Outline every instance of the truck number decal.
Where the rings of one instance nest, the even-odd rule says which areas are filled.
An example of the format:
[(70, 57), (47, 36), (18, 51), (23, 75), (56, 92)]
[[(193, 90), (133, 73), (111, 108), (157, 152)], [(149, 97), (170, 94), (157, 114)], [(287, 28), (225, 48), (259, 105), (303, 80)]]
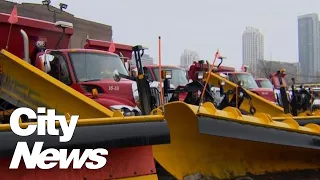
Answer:
[(109, 91), (119, 91), (119, 86), (109, 86), (108, 90), (109, 88)]

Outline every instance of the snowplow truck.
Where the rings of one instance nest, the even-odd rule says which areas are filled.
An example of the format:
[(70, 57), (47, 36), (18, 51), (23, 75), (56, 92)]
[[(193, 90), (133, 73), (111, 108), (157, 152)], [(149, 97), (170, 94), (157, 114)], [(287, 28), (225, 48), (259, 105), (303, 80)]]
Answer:
[[(184, 103), (176, 99), (176, 102), (170, 102), (159, 108), (165, 112), (165, 117), (169, 125), (172, 140), (170, 144), (164, 145), (154, 145), (153, 150), (156, 161), (168, 172), (176, 178), (181, 179), (188, 177), (197, 178), (207, 178), (205, 176), (210, 178), (225, 179), (235, 179), (243, 177), (258, 179), (272, 178), (277, 179), (290, 179), (295, 178), (300, 179), (304, 177), (319, 177), (319, 163), (313, 161), (311, 156), (307, 157), (303, 155), (299, 158), (292, 155), (287, 156), (293, 164), (297, 162), (310, 162), (316, 166), (312, 167), (303, 167), (297, 164), (292, 166), (288, 169), (284, 164), (287, 159), (283, 159), (282, 153), (285, 151), (282, 147), (292, 147), (294, 149), (301, 147), (293, 138), (286, 139), (287, 135), (294, 132), (303, 136), (307, 134), (301, 130), (309, 128), (316, 132), (314, 138), (319, 138), (318, 126), (315, 118), (310, 121), (302, 121), (298, 117), (286, 116), (280, 120), (274, 117), (269, 114), (265, 114), (259, 106), (256, 110), (250, 101), (259, 102), (260, 99), (268, 103), (272, 108), (276, 105), (253, 93), (253, 98), (249, 93), (252, 93), (241, 86), (241, 84), (237, 85), (239, 96), (244, 96), (238, 99), (239, 106), (235, 106), (231, 98), (231, 102), (222, 105), (216, 106), (210, 101), (204, 104), (200, 107), (194, 104), (190, 104), (190, 98), (185, 98)], [(241, 143), (248, 143), (249, 140), (253, 143), (247, 146), (254, 146), (257, 153), (262, 151), (261, 146), (276, 153), (271, 156), (272, 160), (266, 163), (262, 163), (267, 159), (249, 155), (251, 151), (244, 148), (229, 159), (230, 154), (224, 152), (230, 152), (235, 153), (230, 145), (234, 143), (240, 143), (233, 147), (238, 149)], [(164, 86), (164, 92), (189, 92), (199, 91), (197, 84), (189, 83), (182, 89), (168, 91), (168, 86)], [(241, 112), (239, 107), (244, 98), (248, 100), (250, 109), (248, 113)], [(319, 153), (319, 146), (312, 143), (315, 147), (308, 147), (304, 146), (303, 149), (315, 155)], [(206, 78), (199, 73), (193, 81), (201, 85)], [(230, 83), (222, 80), (218, 83), (220, 86), (222, 94), (225, 95), (224, 86)], [(144, 69), (138, 66), (138, 77), (141, 76), (145, 78)], [(211, 91), (209, 87), (205, 92), (206, 99), (214, 99), (215, 97), (208, 98)], [(235, 133), (227, 132), (229, 130), (236, 131), (238, 125), (244, 131)], [(253, 132), (264, 131), (269, 133), (262, 135), (255, 136)], [(276, 129), (286, 130), (289, 134), (276, 134), (278, 133)], [(264, 164), (262, 169), (256, 169), (251, 163), (259, 165)], [(165, 72), (160, 74), (163, 75), (164, 85), (167, 80)], [(276, 135), (274, 140), (268, 139), (271, 134)], [(293, 131), (282, 127), (292, 127), (297, 128)], [(240, 159), (245, 161), (234, 166)], [(141, 58), (138, 58), (137, 64), (141, 64)], [(221, 156), (221, 163), (215, 164)], [(280, 165), (274, 170), (274, 164)], [(136, 57), (140, 57), (139, 53), (135, 52)], [(184, 132), (189, 132), (187, 138)], [(178, 167), (174, 164), (184, 164)], [(285, 138), (279, 141), (275, 139), (280, 138)], [(224, 137), (218, 141), (217, 137)], [(309, 144), (309, 139), (304, 142)], [(214, 151), (215, 156), (213, 157), (212, 151)], [(267, 140), (262, 138), (268, 136)], [(256, 97), (261, 98), (256, 101)], [(209, 148), (219, 146), (219, 148)], [(222, 68), (218, 65), (217, 69)], [(234, 120), (238, 123), (233, 124)], [(133, 49), (139, 49), (137, 46)], [(262, 156), (266, 157), (267, 153)], [(223, 167), (219, 166), (224, 163)], [(114, 79), (119, 79), (119, 76)], [(240, 119), (244, 121), (237, 121)]]
[[(188, 176), (207, 176), (214, 177), (218, 179), (233, 179), (248, 176), (253, 177), (256, 179), (267, 176), (275, 179), (281, 175), (281, 179), (289, 178), (293, 176), (297, 177), (302, 176), (307, 172), (309, 177), (317, 174), (317, 170), (320, 166), (318, 161), (314, 157), (319, 156), (319, 145), (316, 143), (319, 139), (319, 126), (314, 124), (308, 124), (304, 126), (292, 126), (296, 121), (291, 118), (283, 122), (273, 121), (268, 114), (259, 113), (254, 116), (242, 115), (237, 108), (229, 107), (219, 110), (210, 102), (204, 103), (201, 107), (176, 101), (166, 104), (162, 107), (153, 110), (151, 114), (157, 114), (164, 110), (164, 117), (169, 125), (170, 133), (170, 144), (152, 145), (152, 151), (155, 158), (168, 172), (178, 179), (183, 179)], [(121, 117), (119, 121), (123, 123), (123, 119), (139, 119), (139, 116), (135, 117)], [(40, 70), (43, 76), (49, 77), (45, 79), (57, 80)], [(17, 62), (21, 62), (26, 66), (34, 67), (19, 58)], [(152, 172), (151, 175), (145, 175), (144, 178), (154, 178), (156, 174)], [(138, 78), (144, 79), (144, 72), (139, 72)], [(71, 88), (60, 82), (60, 86), (64, 89)], [(148, 132), (158, 133), (160, 132), (149, 128)], [(134, 159), (133, 157), (139, 158), (142, 156), (131, 156), (125, 159)], [(71, 111), (68, 109), (62, 112), (77, 112), (79, 108), (77, 110)], [(140, 47), (133, 47), (135, 53)], [(108, 175), (100, 173), (100, 174), (104, 178)], [(75, 94), (80, 92), (74, 91), (69, 94)], [(112, 115), (119, 114), (115, 110)], [(99, 138), (102, 133), (97, 133)], [(129, 129), (121, 132), (129, 132)], [(137, 153), (134, 149), (131, 153)], [(55, 92), (49, 90), (45, 92)], [(113, 167), (111, 171), (117, 169)], [(123, 167), (119, 171), (123, 172)], [(140, 109), (144, 111), (145, 107)], [(138, 131), (142, 133), (147, 131)], [(16, 58), (8, 58), (11, 60)], [(127, 166), (123, 166), (128, 170)], [(110, 179), (115, 178), (109, 176)], [(81, 178), (86, 177), (82, 175)]]
[[(117, 54), (102, 51), (87, 49), (68, 49), (70, 38), (73, 32), (72, 23), (60, 22), (52, 23), (24, 17), (18, 17), (19, 21), (15, 24), (8, 24), (9, 14), (0, 13), (0, 50), (0, 93), (2, 113), (1, 114), (0, 135), (2, 142), (0, 149), (0, 170), (3, 174), (1, 179), (36, 179), (45, 177), (48, 179), (158, 179), (152, 151), (152, 145), (171, 142), (167, 123), (161, 113), (155, 113), (155, 115), (140, 116), (139, 110), (135, 105), (132, 87), (132, 81), (124, 80), (115, 83), (112, 78), (113, 69), (126, 73), (120, 58)], [(66, 148), (70, 150), (76, 148), (83, 150), (87, 148), (98, 147), (108, 149), (107, 163), (103, 168), (93, 171), (85, 168), (79, 169), (59, 169), (55, 167), (50, 171), (36, 169), (31, 171), (21, 164), (18, 170), (12, 170), (8, 169), (17, 141), (25, 141), (29, 144), (39, 141), (45, 142), (43, 149), (50, 148)], [(20, 107), (28, 107), (36, 111), (38, 107), (44, 107), (56, 110), (56, 114), (65, 115), (69, 121), (71, 115), (79, 115), (79, 119), (72, 139), (66, 143), (59, 143), (58, 139), (53, 139), (48, 135), (38, 137), (35, 133), (27, 137), (19, 137), (12, 132), (8, 123), (11, 111)], [(20, 127), (26, 127), (31, 124), (36, 124), (35, 120), (21, 116)], [(56, 127), (61, 131), (59, 123)]]
[[(240, 112), (238, 108), (228, 106), (222, 109), (218, 109), (212, 102), (206, 102), (200, 106), (191, 104), (177, 100), (178, 101), (166, 103), (156, 109), (163, 112), (169, 126), (171, 140), (170, 144), (153, 145), (153, 153), (156, 160), (171, 176), (177, 179), (255, 179), (273, 179), (277, 180), (284, 179), (301, 179), (305, 177), (319, 177), (319, 171), (320, 164), (314, 157), (320, 154), (320, 145), (313, 141), (320, 140), (320, 126), (315, 124), (307, 124), (303, 126), (299, 126), (293, 118), (288, 118), (282, 122), (273, 120), (270, 115), (262, 112), (257, 112), (253, 115), (245, 115)], [(143, 54), (143, 49), (140, 45), (133, 47), (134, 55), (138, 57), (137, 64), (141, 64), (141, 54)], [(147, 80), (142, 67), (138, 65), (137, 69), (138, 73), (137, 78)], [(119, 72), (114, 72), (114, 80), (119, 81), (122, 77)], [(148, 109), (153, 109), (151, 102)]]

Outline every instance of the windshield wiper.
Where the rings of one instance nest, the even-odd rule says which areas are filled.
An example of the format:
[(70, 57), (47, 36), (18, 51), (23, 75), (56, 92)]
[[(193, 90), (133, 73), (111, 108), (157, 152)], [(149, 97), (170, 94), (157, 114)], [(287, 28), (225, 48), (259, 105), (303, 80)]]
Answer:
[(85, 82), (96, 81), (100, 81), (102, 79), (89, 79), (91, 80), (82, 81)]

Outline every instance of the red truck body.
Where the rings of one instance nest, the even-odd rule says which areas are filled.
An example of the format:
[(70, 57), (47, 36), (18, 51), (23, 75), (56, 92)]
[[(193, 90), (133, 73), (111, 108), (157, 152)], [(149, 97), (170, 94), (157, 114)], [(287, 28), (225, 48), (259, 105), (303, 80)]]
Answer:
[[(24, 52), (23, 39), (20, 33), (20, 30), (23, 29), (27, 34), (29, 38), (29, 49), (30, 57), (33, 65), (35, 62), (37, 53), (36, 46), (37, 41), (42, 41), (46, 42), (46, 47), (49, 49), (54, 49), (57, 43), (62, 32), (60, 28), (55, 27), (53, 23), (48, 22), (34, 19), (25, 17), (20, 17), (19, 15), (19, 20), (17, 24), (12, 25), (10, 37), (7, 50), (22, 59), (24, 58)], [(0, 39), (0, 48), (4, 49), (6, 46), (8, 35), (9, 35), (10, 25), (8, 22), (9, 14), (0, 13), (0, 34), (2, 35)], [(67, 49), (69, 45), (70, 39), (73, 33), (73, 29), (67, 28), (64, 38), (61, 40), (60, 47), (62, 49)]]
[[(275, 102), (276, 102), (273, 91), (269, 89), (263, 88), (259, 88), (251, 74), (247, 72), (239, 72), (235, 70), (235, 68), (224, 66), (220, 66), (218, 67), (214, 67), (215, 73), (221, 73), (225, 74), (230, 81), (234, 83), (238, 84), (239, 80), (244, 81), (244, 88), (245, 88), (254, 93), (270, 101)], [(189, 79), (193, 79), (192, 80), (196, 79), (195, 75), (197, 71), (200, 71), (200, 65), (198, 62), (194, 62), (190, 67), (188, 74), (189, 74)], [(205, 71), (206, 71), (210, 70), (207, 64), (203, 64), (203, 67)]]
[[(124, 178), (156, 175), (155, 165), (151, 146), (138, 146), (140, 147), (120, 148), (108, 149), (109, 153), (106, 166), (98, 170), (89, 170), (84, 167), (80, 170), (74, 170), (70, 168), (65, 170), (55, 169), (48, 171), (38, 169), (34, 170), (26, 170), (23, 165), (17, 170), (8, 170), (11, 157), (0, 159), (0, 172), (2, 172), (2, 179), (22, 179), (26, 180), (41, 179), (81, 179), (120, 179)], [(66, 28), (66, 33), (60, 44), (59, 49), (61, 49), (56, 51), (48, 50), (47, 53), (57, 53), (61, 58), (65, 66), (64, 70), (69, 76), (68, 85), (87, 96), (92, 98), (91, 89), (95, 88), (100, 92), (95, 100), (104, 106), (109, 108), (113, 105), (122, 105), (135, 106), (132, 90), (132, 85), (133, 81), (123, 79), (119, 82), (115, 82), (112, 78), (107, 78), (95, 81), (83, 82), (79, 80), (79, 75), (75, 66), (75, 62), (80, 61), (78, 58), (71, 59), (72, 55), (69, 53), (78, 53), (91, 54), (113, 58), (113, 63), (116, 59), (122, 66), (125, 69), (118, 55), (104, 51), (92, 50), (93, 44), (88, 43), (84, 49), (68, 49), (70, 38), (73, 33), (72, 28)], [(8, 51), (23, 59), (24, 57), (24, 50), (23, 39), (20, 33), (21, 28), (25, 31), (29, 39), (29, 57), (31, 60), (31, 64), (41, 69), (38, 55), (42, 53), (37, 47), (37, 42), (40, 41), (46, 42), (46, 49), (54, 49), (62, 33), (62, 29), (55, 27), (54, 23), (18, 16), (18, 23), (12, 25)], [(0, 49), (5, 49), (10, 27), (8, 22), (9, 14), (0, 13)], [(98, 62), (92, 60), (93, 64)], [(120, 51), (119, 46), (117, 50)]]
[[(86, 49), (93, 49), (105, 51), (109, 51), (108, 50), (110, 46), (111, 42), (99, 40), (93, 39), (87, 39), (87, 42), (84, 47)], [(114, 43), (114, 44), (116, 48), (114, 53), (118, 54), (122, 53), (124, 57), (128, 57), (126, 58), (131, 59), (132, 57), (132, 46), (123, 44)]]

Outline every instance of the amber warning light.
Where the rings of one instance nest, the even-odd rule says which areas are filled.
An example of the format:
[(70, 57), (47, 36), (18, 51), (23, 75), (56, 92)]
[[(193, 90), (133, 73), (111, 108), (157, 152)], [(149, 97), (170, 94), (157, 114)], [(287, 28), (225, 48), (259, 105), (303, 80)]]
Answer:
[[(89, 169), (99, 169), (106, 165), (107, 159), (102, 155), (108, 155), (108, 150), (100, 148), (96, 149), (86, 149), (82, 154), (79, 149), (73, 149), (68, 157), (67, 149), (58, 149), (50, 148), (41, 152), (44, 142), (35, 141), (32, 151), (29, 151), (27, 142), (19, 141), (16, 146), (10, 165), (9, 169), (18, 169), (21, 160), (23, 159), (27, 169), (34, 169), (37, 167), (41, 169), (52, 169), (59, 163), (59, 169), (67, 169), (72, 161), (73, 159), (73, 169), (81, 169), (84, 164)], [(10, 125), (11, 129), (16, 135), (25, 137), (31, 135), (37, 131), (37, 135), (40, 136), (46, 135), (46, 131), (50, 136), (59, 136), (59, 142), (62, 143), (67, 142), (71, 140), (75, 130), (79, 115), (74, 115), (70, 116), (70, 122), (68, 125), (66, 116), (60, 115), (56, 115), (54, 109), (47, 109), (47, 115), (45, 107), (39, 107), (36, 114), (32, 109), (26, 108), (18, 108), (10, 115)], [(30, 119), (37, 119), (38, 124), (29, 124), (25, 129), (21, 128), (19, 123), (21, 115), (26, 115)], [(61, 136), (58, 129), (56, 129), (56, 121), (59, 121), (62, 132)], [(89, 158), (92, 162), (85, 162)]]

